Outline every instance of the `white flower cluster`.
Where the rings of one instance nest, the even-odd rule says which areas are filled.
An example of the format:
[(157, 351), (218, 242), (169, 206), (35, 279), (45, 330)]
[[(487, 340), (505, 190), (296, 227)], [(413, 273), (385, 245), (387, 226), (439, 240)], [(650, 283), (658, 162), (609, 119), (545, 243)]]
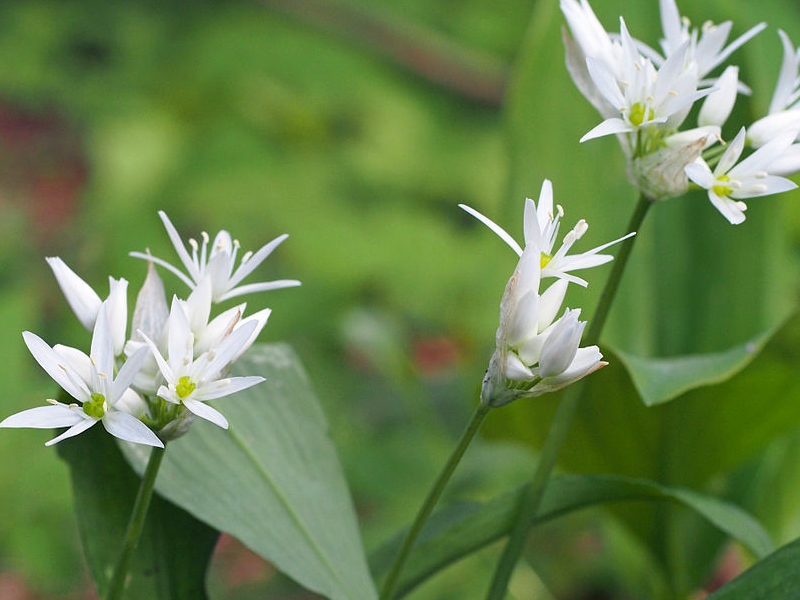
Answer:
[[(707, 191), (710, 202), (733, 224), (744, 222), (746, 206), (742, 199), (784, 192), (797, 186), (785, 177), (800, 171), (800, 111), (798, 81), (798, 54), (785, 32), (779, 32), (784, 48), (783, 64), (768, 115), (747, 127), (737, 127), (738, 133), (724, 151), (716, 144), (723, 141), (722, 129), (731, 113), (738, 93), (749, 93), (749, 89), (738, 80), (738, 67), (729, 64), (718, 76), (711, 75), (727, 58), (766, 26), (761, 23), (726, 45), (733, 23), (704, 24), (701, 30), (691, 29), (689, 21), (681, 16), (674, 0), (659, 0), (663, 35), (660, 52), (629, 35), (624, 19), (620, 17), (620, 33), (611, 35), (602, 27), (587, 0), (561, 0), (560, 5), (572, 36), (563, 34), (567, 67), (576, 86), (605, 120), (582, 137), (581, 141), (612, 134), (617, 136), (627, 159), (629, 180), (652, 200), (663, 200), (684, 194), (692, 182)], [(695, 128), (681, 129), (695, 103), (702, 99)], [(741, 159), (746, 146), (753, 152)]]
[[(600, 265), (613, 259), (610, 255), (599, 254), (602, 250), (633, 235), (633, 233), (583, 253), (574, 255), (566, 254), (589, 227), (583, 219), (563, 238), (562, 245), (553, 253), (563, 214), (561, 205), (554, 208), (552, 185), (549, 180), (544, 180), (537, 205), (532, 199), (526, 199), (524, 215), (524, 249), (508, 233), (484, 215), (465, 205), (460, 206), (485, 224), (513, 249), (520, 256), (515, 270), (508, 282), (501, 301), (499, 326), (496, 335), (496, 348), (483, 382), (481, 396), (482, 402), (497, 407), (521, 397), (534, 397), (562, 388), (606, 365), (597, 346), (579, 347), (586, 322), (579, 321), (580, 309), (567, 309), (557, 319), (570, 281), (586, 287), (587, 282), (570, 272)], [(543, 278), (557, 279), (543, 292), (539, 293)]]
[[(89, 353), (64, 345), (51, 346), (32, 332), (23, 332), (24, 341), (37, 362), (75, 402), (65, 403), (49, 399), (49, 405), (23, 411), (0, 421), (0, 427), (69, 428), (46, 445), (77, 435), (100, 421), (110, 434), (124, 440), (158, 447), (188, 432), (195, 415), (227, 429), (227, 419), (207, 402), (250, 387), (264, 380), (259, 376), (228, 377), (232, 363), (253, 343), (268, 320), (269, 308), (245, 317), (245, 302), (212, 317), (212, 304), (251, 292), (299, 285), (299, 281), (285, 280), (237, 286), (285, 239), (285, 235), (265, 245), (253, 255), (245, 254), (234, 271), (238, 245), (225, 230), (219, 233), (209, 248), (209, 237), (204, 233), (201, 247), (190, 239), (191, 257), (167, 215), (158, 213), (189, 276), (167, 262), (144, 253), (131, 254), (149, 260), (148, 274), (138, 295), (132, 318), (131, 335), (128, 339), (127, 280), (109, 278), (109, 294), (104, 300), (58, 257), (46, 259), (74, 313), (92, 335)], [(189, 285), (192, 293), (184, 300), (175, 296), (168, 305), (162, 281), (153, 267), (154, 262), (167, 268)]]

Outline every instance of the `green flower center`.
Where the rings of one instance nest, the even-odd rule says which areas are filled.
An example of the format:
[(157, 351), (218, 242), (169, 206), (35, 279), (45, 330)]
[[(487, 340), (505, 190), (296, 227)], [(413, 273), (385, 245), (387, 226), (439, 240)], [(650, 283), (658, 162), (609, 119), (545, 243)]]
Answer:
[(646, 120), (652, 120), (654, 117), (654, 111), (645, 104), (636, 102), (631, 108), (629, 116), (629, 120), (631, 124), (637, 127), (641, 125)]
[(100, 419), (105, 415), (105, 397), (101, 394), (96, 392), (91, 394), (91, 400), (84, 403), (83, 408), (84, 412), (89, 416)]
[(547, 264), (551, 261), (552, 257), (551, 255), (545, 253), (541, 253), (540, 262), (540, 268), (543, 269), (545, 268)]
[[(712, 191), (718, 196), (722, 197), (726, 197), (730, 195), (733, 191), (732, 187), (718, 183), (712, 187)], [(726, 175), (722, 175), (717, 178), (717, 182), (730, 182), (730, 177)]]
[(191, 381), (187, 375), (180, 377), (176, 386), (176, 392), (180, 399), (184, 399), (190, 395), (197, 387), (195, 383)]

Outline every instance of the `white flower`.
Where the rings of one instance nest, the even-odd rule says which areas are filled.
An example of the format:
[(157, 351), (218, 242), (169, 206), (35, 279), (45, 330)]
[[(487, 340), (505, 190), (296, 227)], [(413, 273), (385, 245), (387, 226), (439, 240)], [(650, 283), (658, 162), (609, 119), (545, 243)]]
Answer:
[[(573, 271), (598, 266), (612, 260), (613, 256), (598, 254), (603, 250), (635, 234), (634, 232), (581, 254), (567, 255), (573, 244), (588, 230), (588, 225), (582, 218), (565, 237), (557, 251), (553, 251), (560, 226), (560, 219), (564, 211), (559, 205), (554, 212), (552, 184), (549, 180), (545, 180), (540, 191), (538, 206), (530, 199), (525, 200), (524, 226), (525, 249), (537, 254), (540, 259), (541, 277), (558, 277), (586, 287), (587, 281), (569, 273)], [(461, 208), (475, 217), (486, 225), (515, 251), (521, 258), (524, 250), (504, 229), (479, 212), (463, 204)]]
[(234, 329), (214, 347), (195, 358), (194, 339), (188, 318), (179, 300), (174, 298), (166, 327), (167, 335), (167, 357), (163, 356), (155, 342), (143, 335), (153, 352), (165, 382), (157, 391), (158, 396), (174, 404), (181, 404), (194, 414), (224, 428), (228, 427), (227, 421), (219, 411), (208, 405), (206, 401), (226, 396), (260, 383), (264, 378), (259, 376), (229, 377), (224, 376), (232, 361), (237, 357), (252, 343), (253, 333), (258, 326), (256, 319), (249, 321)]
[(496, 407), (522, 397), (534, 397), (563, 387), (604, 366), (597, 346), (578, 348), (585, 323), (577, 321), (580, 311), (567, 310), (561, 318), (554, 322), (563, 301), (568, 282), (559, 278), (543, 294), (539, 295), (540, 275), (539, 256), (534, 247), (527, 247), (506, 287), (500, 306), (500, 321), (496, 336), (496, 348), (483, 382), (481, 395), (482, 401)]
[(748, 207), (741, 199), (774, 194), (793, 189), (797, 187), (791, 180), (770, 173), (772, 164), (787, 152), (794, 139), (794, 133), (789, 133), (774, 139), (737, 164), (744, 148), (746, 131), (743, 127), (722, 155), (713, 172), (703, 159), (699, 158), (685, 168), (687, 176), (695, 183), (708, 191), (709, 201), (733, 224), (739, 224), (745, 220), (744, 212)]
[(766, 24), (762, 22), (753, 27), (726, 46), (725, 44), (732, 28), (732, 23), (727, 21), (718, 25), (708, 22), (704, 24), (701, 33), (697, 29), (689, 30), (690, 22), (680, 15), (675, 0), (660, 0), (660, 13), (664, 37), (661, 41), (661, 47), (666, 61), (684, 45), (688, 43), (688, 49), (687, 62), (693, 62), (697, 65), (698, 75), (701, 79), (722, 63), (735, 51), (765, 28)]
[(89, 356), (76, 349), (57, 345), (52, 348), (40, 338), (31, 332), (24, 332), (23, 337), (31, 353), (44, 370), (71, 396), (80, 404), (67, 404), (51, 401), (51, 406), (33, 408), (11, 416), (0, 423), (0, 427), (25, 427), (42, 428), (65, 427), (70, 428), (46, 444), (51, 445), (84, 431), (100, 421), (109, 433), (123, 440), (154, 446), (163, 447), (163, 443), (145, 424), (122, 408), (134, 405), (129, 386), (148, 353), (148, 348), (143, 348), (128, 358), (114, 378), (114, 355), (107, 313), (107, 304), (103, 304), (98, 312)]
[[(583, 136), (581, 142), (610, 134), (631, 133), (653, 126), (669, 131), (675, 130), (685, 119), (693, 103), (710, 92), (711, 88), (698, 91), (699, 77), (695, 63), (685, 63), (689, 44), (684, 44), (656, 70), (651, 60), (642, 56), (628, 32), (623, 19), (619, 19), (621, 23), (620, 37), (622, 46), (621, 65), (622, 73), (621, 77), (604, 61), (591, 56), (587, 56), (587, 69), (598, 90), (612, 106), (617, 108), (619, 116), (610, 117)], [(632, 146), (627, 152), (633, 154), (639, 154), (648, 150)]]
[(190, 255), (174, 226), (163, 211), (158, 212), (176, 251), (188, 275), (170, 263), (146, 253), (132, 252), (131, 256), (146, 259), (162, 266), (176, 275), (193, 290), (207, 274), (211, 279), (213, 301), (218, 302), (249, 293), (272, 290), (300, 285), (298, 280), (280, 280), (243, 285), (239, 285), (244, 278), (257, 268), (288, 235), (281, 235), (262, 247), (256, 253), (246, 252), (236, 268), (236, 260), (239, 247), (238, 241), (233, 240), (227, 231), (219, 231), (209, 249), (209, 235), (203, 232), (201, 246), (193, 239), (188, 240), (192, 250)]
[[(95, 323), (103, 301), (93, 289), (58, 257), (48, 257), (47, 260), (66, 299), (76, 316), (85, 328), (90, 331), (95, 327)], [(127, 290), (128, 282), (124, 279), (115, 279), (109, 276), (109, 295), (106, 301), (114, 355), (119, 356), (122, 352), (126, 337), (127, 321)]]

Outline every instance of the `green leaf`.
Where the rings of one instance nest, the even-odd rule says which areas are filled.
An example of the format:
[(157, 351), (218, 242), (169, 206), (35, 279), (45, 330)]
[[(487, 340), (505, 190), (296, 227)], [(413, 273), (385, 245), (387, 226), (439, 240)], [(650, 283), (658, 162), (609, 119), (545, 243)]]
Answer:
[[(265, 382), (215, 404), (231, 423), (227, 431), (197, 418), (188, 435), (170, 444), (156, 482), (156, 490), (198, 518), (235, 537), (305, 587), (334, 600), (367, 600), (377, 596), (367, 568), (352, 502), (332, 443), (329, 439), (326, 420), (296, 355), (287, 345), (256, 345), (236, 363), (234, 373), (266, 376)], [(147, 458), (141, 446), (125, 445), (126, 455), (141, 472)]]
[[(113, 567), (122, 544), (140, 481), (122, 455), (114, 439), (99, 424), (81, 435), (61, 442), (58, 446), (60, 455), (70, 466), (76, 514), (86, 559), (99, 594), (105, 594)], [(201, 600), (207, 597), (204, 586), (205, 573), (218, 537), (218, 531), (199, 521), (182, 509), (156, 495), (152, 498), (146, 523), (129, 570), (130, 581), (125, 591), (125, 598), (133, 600), (144, 598), (156, 600)]]
[(645, 358), (614, 349), (614, 354), (620, 359), (627, 369), (632, 381), (646, 406), (653, 406), (667, 402), (695, 388), (725, 381), (744, 369), (763, 348), (766, 343), (785, 322), (785, 319), (780, 324), (742, 344), (733, 347), (723, 352), (665, 358)]
[(800, 562), (800, 538), (781, 548), (755, 564), (746, 571), (710, 595), (706, 600), (790, 600), (797, 597), (798, 589), (800, 589), (800, 571), (797, 566)]
[[(570, 512), (594, 505), (626, 501), (669, 501), (683, 505), (695, 511), (728, 535), (742, 542), (758, 556), (767, 556), (774, 548), (771, 538), (754, 518), (738, 507), (717, 498), (685, 489), (662, 486), (651, 481), (612, 476), (563, 475), (554, 477), (548, 484), (536, 523), (542, 523)], [(413, 552), (398, 586), (400, 593), (406, 593), (437, 571), (457, 560), (495, 541), (508, 533), (513, 523), (522, 489), (479, 505), (467, 506), (460, 504), (438, 511), (430, 521)], [(371, 563), (375, 573), (384, 575), (403, 537), (399, 536), (372, 554)]]

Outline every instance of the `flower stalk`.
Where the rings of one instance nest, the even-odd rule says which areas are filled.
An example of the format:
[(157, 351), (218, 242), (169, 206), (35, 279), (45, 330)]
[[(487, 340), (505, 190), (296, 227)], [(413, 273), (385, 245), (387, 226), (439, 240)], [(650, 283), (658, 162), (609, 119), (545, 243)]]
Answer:
[[(515, 523), (497, 566), (487, 596), (487, 600), (502, 600), (506, 595), (506, 591), (511, 576), (524, 547), (528, 532), (532, 526), (544, 495), (548, 481), (566, 437), (583, 391), (583, 382), (578, 382), (566, 390), (561, 400), (542, 449), (534, 476), (523, 492)], [(624, 239), (600, 298), (599, 303), (586, 336), (585, 342), (591, 344), (597, 343), (605, 323), (631, 253), (636, 236)], [(652, 203), (646, 196), (641, 195), (629, 222), (628, 231), (639, 231)]]
[(486, 403), (480, 402), (474, 412), (457, 445), (430, 490), (407, 533), (405, 538), (393, 562), (382, 589), (379, 600), (390, 600), (396, 587), (405, 564), (428, 518), (435, 507), (445, 487), (459, 463), (469, 445), (492, 407)]
[(130, 564), (131, 558), (141, 536), (152, 496), (157, 475), (165, 452), (165, 448), (154, 447), (151, 452), (133, 507), (130, 520), (124, 538), (123, 545), (117, 558), (107, 592), (104, 600), (120, 600), (123, 596)]

